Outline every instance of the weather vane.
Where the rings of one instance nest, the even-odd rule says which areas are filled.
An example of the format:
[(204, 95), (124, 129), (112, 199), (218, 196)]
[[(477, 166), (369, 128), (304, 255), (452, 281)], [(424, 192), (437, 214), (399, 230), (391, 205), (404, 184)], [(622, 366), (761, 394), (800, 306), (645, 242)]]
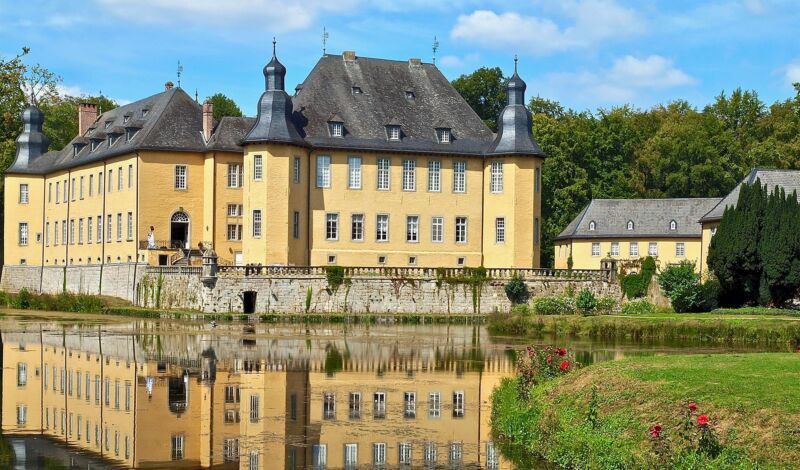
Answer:
[(433, 62), (434, 66), (436, 62), (436, 54), (438, 50), (440, 45), (438, 40), (436, 36), (434, 36), (434, 40), (432, 49), (433, 51)]
[(326, 49), (327, 43), (329, 37), (329, 33), (327, 31), (325, 27), (323, 27), (323, 33), (322, 37), (323, 47), (323, 55), (327, 54), (326, 53)]
[(514, 72), (516, 75), (517, 71), (518, 57), (516, 53), (514, 56)]
[(181, 65), (180, 60), (178, 60), (177, 71), (177, 82), (179, 89), (181, 86), (181, 78), (183, 70), (183, 66)]

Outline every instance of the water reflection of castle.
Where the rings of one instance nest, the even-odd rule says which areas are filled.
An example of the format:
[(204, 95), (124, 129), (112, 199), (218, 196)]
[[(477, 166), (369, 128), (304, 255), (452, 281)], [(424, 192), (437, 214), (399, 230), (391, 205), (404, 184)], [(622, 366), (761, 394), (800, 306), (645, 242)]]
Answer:
[(399, 468), (506, 468), (491, 440), (489, 395), (494, 387), (513, 367), (501, 349), (480, 346), (471, 327), (464, 327), (462, 342), (432, 338), (400, 344), (370, 338), (331, 336), (259, 338), (244, 344), (239, 337), (211, 337), (203, 334), (176, 336), (174, 341), (142, 334), (106, 333), (71, 331), (3, 333), (3, 380), (2, 431), (7, 435), (44, 435), (61, 444), (79, 449), (118, 465), (133, 467), (278, 469)]

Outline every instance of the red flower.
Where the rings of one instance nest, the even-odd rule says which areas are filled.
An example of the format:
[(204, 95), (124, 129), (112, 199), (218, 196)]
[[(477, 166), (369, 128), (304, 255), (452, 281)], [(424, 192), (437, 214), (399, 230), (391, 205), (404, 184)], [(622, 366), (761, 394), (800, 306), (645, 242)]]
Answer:
[(698, 425), (703, 427), (707, 425), (709, 421), (709, 419), (707, 415), (699, 415), (697, 419)]
[(688, 405), (688, 409), (693, 412), (697, 410), (697, 406), (696, 403), (692, 402), (691, 401)]
[(559, 356), (564, 356), (567, 354), (567, 350), (563, 348), (558, 348), (557, 351)]
[(552, 356), (547, 356), (547, 359), (546, 360), (548, 364), (551, 364), (552, 362), (552, 358), (553, 360)]
[(534, 355), (534, 351), (533, 350), (529, 350), (528, 352), (528, 356), (531, 357), (535, 356)]
[(563, 371), (569, 370), (568, 369), (570, 364), (569, 361), (564, 360), (560, 365), (560, 369)]
[(799, 353), (800, 353), (800, 345), (798, 345), (796, 349), (796, 352)]
[(653, 439), (655, 439), (659, 438), (662, 430), (662, 426), (659, 424), (655, 424), (654, 426), (650, 428), (649, 433)]

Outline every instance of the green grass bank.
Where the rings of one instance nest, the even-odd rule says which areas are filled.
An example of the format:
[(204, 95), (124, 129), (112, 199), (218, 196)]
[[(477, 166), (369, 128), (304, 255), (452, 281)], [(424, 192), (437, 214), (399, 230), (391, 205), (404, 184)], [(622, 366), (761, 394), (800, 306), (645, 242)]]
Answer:
[[(507, 379), (493, 393), (492, 427), (504, 454), (515, 460), (522, 468), (539, 458), (559, 468), (605, 469), (626, 468), (679, 468), (683, 469), (728, 468), (795, 468), (800, 458), (800, 353), (758, 353), (753, 354), (684, 355), (635, 358), (597, 364), (534, 387), (528, 400), (521, 400), (518, 395), (516, 379)], [(715, 459), (682, 445), (681, 427), (688, 402), (697, 402), (699, 413), (709, 415), (711, 426), (722, 445), (722, 451)], [(649, 431), (656, 422), (662, 426), (661, 441), (669, 451), (669, 459), (657, 458)], [(597, 386), (594, 405), (590, 406), (593, 385)], [(597, 417), (591, 425), (590, 408)]]

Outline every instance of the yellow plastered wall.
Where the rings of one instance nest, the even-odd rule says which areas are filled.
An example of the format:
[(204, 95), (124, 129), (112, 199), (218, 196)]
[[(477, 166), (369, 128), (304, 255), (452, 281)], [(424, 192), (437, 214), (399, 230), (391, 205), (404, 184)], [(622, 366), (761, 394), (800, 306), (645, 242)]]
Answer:
[[(43, 429), (42, 414), (42, 396), (41, 356), (42, 350), (39, 344), (32, 344), (25, 342), (11, 342), (6, 335), (3, 346), (3, 359), (4, 365), (2, 373), (3, 393), (2, 422), (2, 434), (19, 434), (37, 433)], [(20, 367), (24, 367), (27, 380), (20, 383), (18, 375)], [(24, 421), (18, 421), (18, 408), (23, 408)]]
[[(42, 217), (44, 179), (40, 176), (18, 175), (7, 175), (5, 179), (5, 211), (4, 234), (5, 263), (15, 265), (20, 264), (37, 265), (41, 264), (42, 256), (42, 250), (44, 239)], [(20, 189), (23, 184), (28, 186), (28, 203), (20, 203)], [(27, 224), (28, 237), (26, 242), (20, 239), (20, 224)]]
[(719, 222), (710, 222), (702, 224), (702, 238), (701, 245), (702, 253), (701, 251), (700, 273), (702, 278), (707, 278), (711, 275), (707, 261), (711, 240), (719, 225)]
[(210, 228), (204, 236), (204, 240), (211, 240), (221, 263), (234, 263), (237, 254), (242, 252), (242, 240), (228, 239), (228, 225), (244, 225), (244, 216), (228, 216), (228, 204), (239, 206), (243, 205), (243, 194), (245, 190), (240, 182), (238, 187), (229, 187), (228, 180), (229, 165), (243, 165), (243, 155), (226, 151), (213, 154), (213, 173), (209, 171), (208, 156), (206, 156), (206, 187), (212, 187), (213, 194), (206, 194), (204, 202), (205, 212), (206, 227)]
[[(573, 260), (573, 269), (600, 269), (601, 260), (608, 257), (621, 261), (641, 259), (647, 257), (649, 253), (649, 244), (652, 242), (657, 244), (657, 254), (655, 258), (660, 268), (687, 260), (695, 263), (696, 269), (699, 273), (701, 258), (701, 238), (671, 238), (613, 239), (575, 239), (561, 241), (554, 246), (556, 268), (567, 269), (567, 260), (571, 248)], [(678, 243), (684, 243), (685, 256), (680, 257), (676, 255), (676, 247)], [(634, 243), (638, 243), (638, 256), (630, 256), (630, 246)], [(599, 256), (592, 256), (592, 243), (599, 243), (600, 247)], [(611, 256), (613, 242), (619, 243), (619, 256)]]

